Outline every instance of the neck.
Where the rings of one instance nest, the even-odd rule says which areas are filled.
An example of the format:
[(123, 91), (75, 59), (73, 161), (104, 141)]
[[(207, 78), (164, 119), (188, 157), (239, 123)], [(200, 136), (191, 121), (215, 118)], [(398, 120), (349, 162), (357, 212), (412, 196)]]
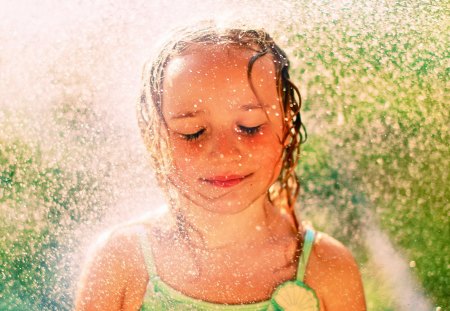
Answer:
[(182, 208), (174, 212), (178, 225), (179, 229), (192, 246), (207, 250), (211, 250), (242, 245), (259, 240), (267, 239), (270, 234), (270, 227), (274, 220), (279, 217), (279, 213), (270, 202), (267, 195), (263, 195), (246, 208), (237, 213), (231, 214), (225, 214), (217, 213), (206, 210), (185, 198), (180, 201)]

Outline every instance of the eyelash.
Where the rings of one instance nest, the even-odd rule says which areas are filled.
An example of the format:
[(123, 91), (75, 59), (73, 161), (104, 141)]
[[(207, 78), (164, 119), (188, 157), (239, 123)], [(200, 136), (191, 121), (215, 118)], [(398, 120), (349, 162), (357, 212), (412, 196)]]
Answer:
[[(243, 126), (239, 125), (241, 126), (238, 126), (238, 131), (246, 135), (251, 136), (255, 135), (260, 132), (261, 128), (261, 125), (253, 127), (249, 127)], [(194, 141), (200, 138), (200, 136), (205, 132), (205, 128), (201, 129), (197, 132), (190, 134), (181, 134), (182, 138), (187, 141)]]
[(188, 141), (192, 141), (196, 140), (204, 133), (205, 129), (203, 128), (204, 129), (200, 129), (199, 131), (192, 134), (181, 134), (182, 138)]
[(253, 127), (238, 126), (239, 132), (241, 132), (247, 135), (251, 136), (256, 134), (260, 132), (261, 128), (261, 125)]

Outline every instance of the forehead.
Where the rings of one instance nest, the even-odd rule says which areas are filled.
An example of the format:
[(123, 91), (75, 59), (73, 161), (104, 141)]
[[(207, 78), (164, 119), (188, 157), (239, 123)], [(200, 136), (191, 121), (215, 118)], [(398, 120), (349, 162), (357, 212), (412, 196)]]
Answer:
[[(247, 68), (251, 57), (257, 54), (258, 52), (248, 46), (241, 46), (237, 44), (223, 44), (201, 43), (193, 43), (180, 54), (174, 57), (169, 62), (167, 70), (182, 69), (178, 66), (183, 63), (183, 64), (192, 68), (186, 68), (187, 69), (192, 69), (194, 68), (213, 71), (220, 66), (226, 66), (242, 68)], [(263, 67), (274, 68), (272, 57), (268, 55), (258, 58), (257, 64), (263, 64)]]
[[(179, 55), (172, 58), (167, 65), (163, 82), (164, 102), (180, 102), (189, 97), (201, 100), (223, 98), (231, 98), (249, 99), (255, 95), (250, 87), (247, 73), (250, 60), (257, 52), (248, 48), (237, 45), (213, 44), (202, 44), (198, 43), (190, 46)], [(276, 96), (276, 81), (274, 61), (272, 56), (268, 54), (258, 58), (251, 69), (251, 79), (253, 87), (258, 91), (258, 97)]]

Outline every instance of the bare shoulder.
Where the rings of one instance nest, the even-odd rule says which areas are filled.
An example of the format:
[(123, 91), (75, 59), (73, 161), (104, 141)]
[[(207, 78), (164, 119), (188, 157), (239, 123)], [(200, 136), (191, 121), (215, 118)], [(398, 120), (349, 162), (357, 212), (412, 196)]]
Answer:
[(329, 311), (352, 310), (366, 310), (364, 294), (361, 277), (358, 266), (351, 252), (341, 243), (335, 239), (323, 233), (318, 232), (316, 238), (305, 276), (305, 282), (314, 288), (326, 310)]
[(142, 223), (129, 223), (112, 229), (101, 235), (88, 253), (78, 287), (75, 310), (134, 310), (138, 309), (142, 301), (148, 279), (146, 268), (141, 249), (140, 242), (140, 236), (146, 233), (147, 227)]

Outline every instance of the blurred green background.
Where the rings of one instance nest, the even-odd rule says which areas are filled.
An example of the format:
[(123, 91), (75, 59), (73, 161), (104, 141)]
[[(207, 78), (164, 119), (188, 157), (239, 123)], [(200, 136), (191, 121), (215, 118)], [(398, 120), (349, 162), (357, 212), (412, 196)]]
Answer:
[[(279, 37), (291, 58), (293, 80), (299, 84), (303, 99), (303, 116), (310, 137), (302, 147), (302, 156), (298, 170), (302, 186), (299, 208), (304, 219), (311, 220), (316, 227), (337, 238), (352, 249), (362, 269), (369, 310), (397, 310), (398, 305), (387, 280), (371, 257), (364, 230), (371, 221), (387, 234), (392, 244), (410, 265), (410, 270), (435, 308), (448, 309), (450, 305), (449, 218), (450, 151), (449, 84), (449, 2), (394, 1), (376, 2), (365, 1), (331, 2), (292, 1), (288, 9), (293, 19), (275, 29), (275, 37)], [(121, 175), (121, 157), (116, 155), (127, 148), (127, 134), (96, 107), (103, 105), (95, 95), (99, 86), (91, 82), (88, 70), (73, 76), (77, 63), (71, 64), (70, 75), (65, 75), (64, 68), (56, 70), (59, 59), (47, 74), (55, 76), (54, 81), (63, 91), (44, 102), (46, 117), (36, 116), (30, 106), (15, 107), (7, 104), (4, 95), (0, 104), (0, 296), (0, 310), (70, 310), (73, 306), (73, 289), (80, 267), (73, 263), (79, 258), (82, 230), (87, 227), (101, 226), (102, 220), (116, 201), (118, 187), (124, 187), (124, 180), (117, 184), (116, 177)], [(97, 65), (107, 61), (100, 55), (108, 55), (110, 42), (99, 33), (91, 32), (86, 40), (92, 44), (88, 53), (84, 46), (70, 50), (70, 57), (81, 52), (83, 61), (95, 54)], [(131, 188), (140, 181), (129, 181), (125, 189)], [(0, 67), (6, 60), (0, 49)], [(134, 111), (134, 102), (126, 103)]]

